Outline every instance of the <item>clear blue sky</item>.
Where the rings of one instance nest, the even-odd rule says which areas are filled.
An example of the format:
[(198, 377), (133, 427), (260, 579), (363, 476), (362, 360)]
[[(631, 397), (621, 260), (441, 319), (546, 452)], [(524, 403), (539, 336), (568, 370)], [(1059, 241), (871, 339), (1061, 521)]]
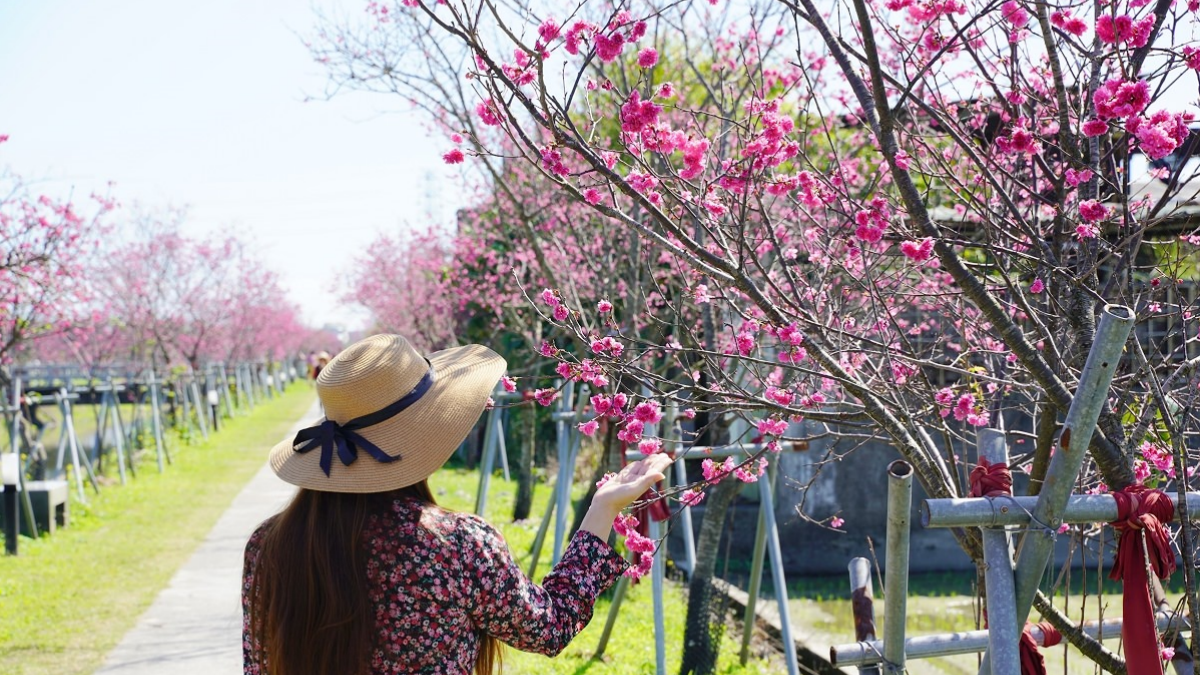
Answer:
[[(325, 79), (319, 65), (311, 61), (297, 33), (311, 34), (316, 14), (305, 0), (214, 0), (186, 2), (167, 0), (0, 0), (0, 132), (12, 138), (0, 148), (0, 166), (45, 183), (45, 192), (85, 194), (115, 181), (114, 193), (123, 204), (190, 206), (189, 225), (197, 234), (229, 225), (256, 243), (268, 265), (280, 272), (310, 323), (360, 323), (365, 317), (347, 311), (331, 290), (339, 273), (378, 231), (394, 231), (426, 221), (428, 185), (443, 184), (435, 198), (450, 199), (462, 192), (443, 183), (451, 174), (439, 159), (447, 140), (427, 137), (426, 129), (393, 97), (357, 93), (343, 94), (332, 101), (304, 101), (306, 94), (322, 94)], [(361, 12), (364, 3), (353, 0), (323, 0), (318, 6), (348, 13)], [(443, 206), (443, 218), (454, 212), (451, 204)]]

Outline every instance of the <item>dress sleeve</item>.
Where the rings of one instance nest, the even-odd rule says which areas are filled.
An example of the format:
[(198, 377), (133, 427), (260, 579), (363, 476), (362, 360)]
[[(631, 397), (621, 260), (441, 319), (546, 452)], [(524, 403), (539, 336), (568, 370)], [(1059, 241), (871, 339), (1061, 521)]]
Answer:
[(554, 657), (590, 622), (596, 597), (610, 586), (628, 566), (627, 562), (604, 541), (589, 532), (577, 531), (562, 557), (539, 586), (528, 579), (516, 564), (502, 536), (490, 525), (478, 518), (470, 517), (464, 521), (464, 556), (472, 620), (478, 628), (518, 649)]

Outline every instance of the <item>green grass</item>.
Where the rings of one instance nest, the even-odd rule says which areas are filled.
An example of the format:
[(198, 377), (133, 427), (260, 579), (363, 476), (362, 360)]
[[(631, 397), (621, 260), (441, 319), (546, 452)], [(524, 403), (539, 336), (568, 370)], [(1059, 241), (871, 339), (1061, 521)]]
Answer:
[(20, 556), (0, 558), (0, 672), (17, 675), (92, 673), (202, 540), (247, 481), (262, 466), (269, 450), (310, 406), (315, 395), (310, 387), (295, 386), (283, 397), (261, 403), (248, 415), (230, 420), (208, 441), (189, 445), (173, 441), (173, 464), (161, 475), (156, 471), (152, 452), (143, 457), (137, 476), (126, 485), (105, 487), (99, 495), (89, 494), (89, 504), (71, 503), (71, 525), (54, 536), (38, 540), (20, 539)]
[[(603, 659), (595, 660), (593, 656), (611, 604), (609, 597), (603, 596), (596, 603), (592, 621), (559, 656), (553, 659), (505, 648), (505, 674), (638, 675), (655, 672), (655, 647), (651, 585), (648, 579), (629, 588), (620, 609), (620, 614)], [(531, 520), (517, 524), (510, 522), (515, 495), (515, 485), (496, 478), (492, 481), (486, 518), (502, 531), (521, 569), (528, 569), (530, 548), (551, 491), (547, 485), (537, 485)], [(455, 469), (442, 469), (429, 480), (438, 503), (448, 508), (461, 511), (473, 511), (479, 473)], [(677, 672), (681, 659), (686, 605), (685, 588), (678, 583), (668, 582), (664, 595), (665, 607), (667, 672)], [(763, 661), (752, 661), (744, 668), (737, 661), (741, 643), (727, 633), (723, 640), (717, 672), (727, 675), (746, 675), (776, 672), (775, 668)], [(553, 536), (550, 531), (534, 579), (539, 581), (549, 570), (549, 554)]]

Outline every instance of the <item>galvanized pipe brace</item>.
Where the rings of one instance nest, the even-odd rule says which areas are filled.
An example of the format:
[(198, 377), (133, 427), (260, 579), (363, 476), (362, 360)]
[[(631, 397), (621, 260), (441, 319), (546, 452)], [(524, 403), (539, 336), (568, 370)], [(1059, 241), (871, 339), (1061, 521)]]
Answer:
[[(982, 528), (987, 599), (990, 668), (980, 668), (981, 675), (1021, 675), (1021, 664), (1019, 646), (1022, 626), (1016, 620), (1016, 612), (1012, 554), (1008, 534), (1002, 526)], [(981, 429), (978, 435), (979, 457), (989, 463), (1008, 465), (1008, 452), (1003, 431), (996, 429)]]
[[(870, 561), (862, 557), (855, 557), (849, 564), (852, 610), (856, 640), (860, 642), (875, 642), (876, 638), (872, 576), (871, 572)], [(858, 666), (859, 675), (880, 675), (878, 664), (864, 664)]]
[[(989, 632), (987, 629), (906, 638), (904, 651), (909, 659), (922, 659), (981, 652), (988, 648)], [(838, 667), (862, 667), (883, 662), (884, 642), (877, 640), (868, 640), (850, 644), (835, 645), (830, 647), (830, 662)], [(1118, 618), (1101, 622), (1093, 621), (1084, 622), (1081, 627), (1084, 633), (1096, 639), (1109, 640), (1120, 638), (1122, 620)], [(1185, 617), (1179, 617), (1178, 622), (1172, 613), (1159, 611), (1155, 618), (1160, 631), (1177, 628), (1183, 631), (1191, 630)], [(1039, 646), (1044, 646), (1044, 634), (1036, 625), (1030, 627), (1030, 633)]]
[(1031, 518), (1039, 527), (1026, 533), (1021, 543), (1015, 578), (1017, 623), (1022, 626), (1028, 618), (1037, 588), (1052, 553), (1062, 515), (1085, 459), (1089, 443), (1102, 409), (1107, 401), (1111, 382), (1136, 315), (1130, 308), (1117, 305), (1105, 305), (1094, 341), (1084, 366), (1054, 454)]
[[(923, 527), (942, 528), (976, 526), (980, 527), (1019, 526), (1030, 525), (1038, 497), (1022, 496), (1018, 497), (995, 497), (952, 499), (929, 499), (924, 501), (921, 507), (921, 519)], [(1077, 524), (1114, 522), (1117, 517), (1116, 500), (1109, 494), (1071, 495), (1060, 515), (1060, 523)], [(1187, 494), (1187, 503), (1190, 516), (1194, 520), (1200, 520), (1200, 491)], [(1174, 503), (1178, 502), (1177, 496), (1171, 493), (1170, 498)], [(1176, 520), (1180, 516), (1176, 510)]]
[(885, 675), (899, 675), (905, 672), (906, 650), (905, 636), (910, 544), (910, 526), (912, 483), (914, 471), (912, 465), (902, 460), (896, 460), (888, 466), (888, 476), (889, 481), (886, 545), (884, 641), (882, 651)]

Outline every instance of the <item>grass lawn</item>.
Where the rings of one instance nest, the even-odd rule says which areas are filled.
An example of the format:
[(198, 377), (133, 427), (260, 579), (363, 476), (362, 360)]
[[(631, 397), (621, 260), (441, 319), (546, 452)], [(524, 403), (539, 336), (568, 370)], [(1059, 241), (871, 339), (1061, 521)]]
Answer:
[[(655, 673), (655, 649), (651, 584), (647, 578), (629, 589), (621, 606), (620, 615), (602, 661), (592, 659), (611, 604), (607, 597), (601, 597), (596, 604), (592, 621), (558, 657), (553, 659), (506, 648), (504, 659), (505, 673), (513, 675), (539, 674), (638, 675)], [(530, 558), (529, 551), (552, 489), (541, 484), (536, 488), (533, 511), (535, 517), (524, 523), (514, 525), (510, 520), (517, 486), (496, 477), (490, 489), (487, 518), (502, 531), (514, 556), (523, 569), (527, 569)], [(479, 473), (453, 469), (442, 469), (429, 480), (438, 503), (454, 510), (473, 511)], [(664, 596), (667, 639), (667, 672), (677, 672), (680, 663), (686, 610), (685, 588), (678, 583), (668, 582)], [(717, 672), (728, 675), (747, 675), (777, 672), (764, 661), (752, 661), (744, 668), (737, 662), (741, 642), (726, 634), (723, 643)], [(540, 580), (549, 569), (549, 558), (553, 535), (552, 529), (548, 534), (535, 580)]]
[(161, 476), (156, 470), (152, 451), (143, 456), (136, 479), (123, 486), (109, 485), (98, 495), (89, 493), (89, 505), (71, 502), (71, 525), (54, 536), (35, 541), (22, 537), (19, 557), (0, 557), (0, 672), (16, 675), (89, 673), (93, 672), (197, 546), (251, 476), (262, 466), (269, 450), (311, 405), (316, 395), (308, 385), (294, 385), (285, 396), (262, 402), (248, 415), (230, 420), (208, 441), (188, 445), (172, 442), (173, 462)]

